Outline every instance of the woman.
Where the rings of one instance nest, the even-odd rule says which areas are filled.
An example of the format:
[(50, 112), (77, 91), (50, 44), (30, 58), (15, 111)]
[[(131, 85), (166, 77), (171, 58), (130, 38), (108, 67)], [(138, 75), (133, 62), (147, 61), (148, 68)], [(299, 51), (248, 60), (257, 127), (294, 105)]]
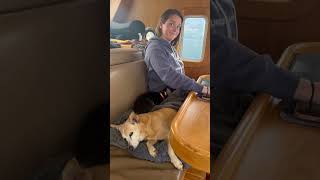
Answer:
[(181, 25), (183, 21), (183, 17), (179, 11), (175, 9), (167, 9), (161, 16), (159, 22), (157, 26), (156, 31), (157, 36), (150, 39), (146, 48), (145, 57), (145, 62), (147, 66), (147, 70), (148, 84), (149, 91), (158, 92), (163, 92), (172, 91), (176, 89), (186, 91), (190, 91), (190, 90), (210, 96), (210, 90), (209, 88), (198, 83), (194, 80), (186, 76), (184, 70), (184, 66), (174, 46), (176, 45), (179, 40)]

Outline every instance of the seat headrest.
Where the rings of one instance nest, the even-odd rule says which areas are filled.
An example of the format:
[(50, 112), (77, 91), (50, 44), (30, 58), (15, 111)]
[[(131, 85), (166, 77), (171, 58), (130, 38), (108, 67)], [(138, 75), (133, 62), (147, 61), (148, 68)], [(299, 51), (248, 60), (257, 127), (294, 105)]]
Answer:
[(143, 60), (143, 57), (142, 52), (137, 49), (133, 48), (116, 48), (114, 49), (110, 49), (110, 66), (126, 63), (134, 61)]

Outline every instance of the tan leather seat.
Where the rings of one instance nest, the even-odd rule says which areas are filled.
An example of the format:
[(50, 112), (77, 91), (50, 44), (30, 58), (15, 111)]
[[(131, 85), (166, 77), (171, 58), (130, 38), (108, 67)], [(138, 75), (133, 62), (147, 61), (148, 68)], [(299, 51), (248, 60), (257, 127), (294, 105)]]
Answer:
[[(142, 55), (137, 52), (137, 50), (129, 49), (110, 49), (110, 56), (111, 63), (110, 70), (110, 120), (111, 122), (117, 117), (131, 108), (136, 97), (146, 91), (147, 87), (146, 82), (146, 67)], [(148, 179), (159, 180), (174, 180), (179, 179), (183, 172), (175, 169), (171, 163), (164, 163), (160, 164), (135, 158), (129, 154), (124, 150), (111, 146), (110, 149), (110, 179), (115, 180), (123, 180), (127, 179), (132, 180)]]
[(134, 157), (133, 157), (124, 150), (111, 146), (110, 149), (110, 180), (139, 180), (143, 179), (162, 180), (175, 180), (179, 179), (183, 172), (184, 171), (179, 171), (174, 168), (170, 163), (155, 163), (148, 161), (140, 160)]

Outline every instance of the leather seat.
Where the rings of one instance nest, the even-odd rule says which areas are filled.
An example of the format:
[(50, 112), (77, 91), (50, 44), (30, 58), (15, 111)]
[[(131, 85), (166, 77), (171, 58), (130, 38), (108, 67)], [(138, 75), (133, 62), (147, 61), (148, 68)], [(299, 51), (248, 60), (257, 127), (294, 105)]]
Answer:
[(155, 163), (148, 161), (140, 160), (133, 157), (124, 150), (118, 148), (111, 145), (110, 150), (110, 157), (111, 155), (110, 164), (110, 179), (115, 180), (139, 180), (143, 179), (164, 180), (175, 180), (179, 179), (182, 175), (183, 171), (179, 171), (174, 168), (170, 163)]
[[(136, 50), (130, 49), (110, 49), (110, 62), (112, 62), (110, 68), (110, 120), (111, 122), (117, 117), (131, 108), (136, 97), (147, 90), (146, 79), (146, 67), (141, 53)], [(110, 178), (113, 180), (126, 180), (124, 179), (133, 180), (147, 179), (160, 180), (177, 180), (182, 176), (183, 172), (175, 169), (171, 163), (164, 163), (160, 164), (135, 158), (129, 154), (124, 150), (111, 146), (110, 149)]]

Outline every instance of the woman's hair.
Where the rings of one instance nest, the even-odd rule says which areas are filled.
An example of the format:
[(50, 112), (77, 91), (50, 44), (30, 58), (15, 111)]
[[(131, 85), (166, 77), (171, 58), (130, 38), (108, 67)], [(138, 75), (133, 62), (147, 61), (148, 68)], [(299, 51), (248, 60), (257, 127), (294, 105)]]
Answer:
[[(181, 24), (183, 21), (183, 17), (182, 15), (178, 10), (174, 9), (167, 9), (161, 16), (156, 28), (156, 34), (159, 38), (162, 34), (162, 31), (160, 27), (160, 25), (165, 23), (171, 16), (176, 15), (180, 17), (181, 19)], [(180, 28), (178, 36), (173, 40), (171, 41), (171, 45), (174, 46), (176, 45), (179, 40), (181, 31), (181, 30)]]

